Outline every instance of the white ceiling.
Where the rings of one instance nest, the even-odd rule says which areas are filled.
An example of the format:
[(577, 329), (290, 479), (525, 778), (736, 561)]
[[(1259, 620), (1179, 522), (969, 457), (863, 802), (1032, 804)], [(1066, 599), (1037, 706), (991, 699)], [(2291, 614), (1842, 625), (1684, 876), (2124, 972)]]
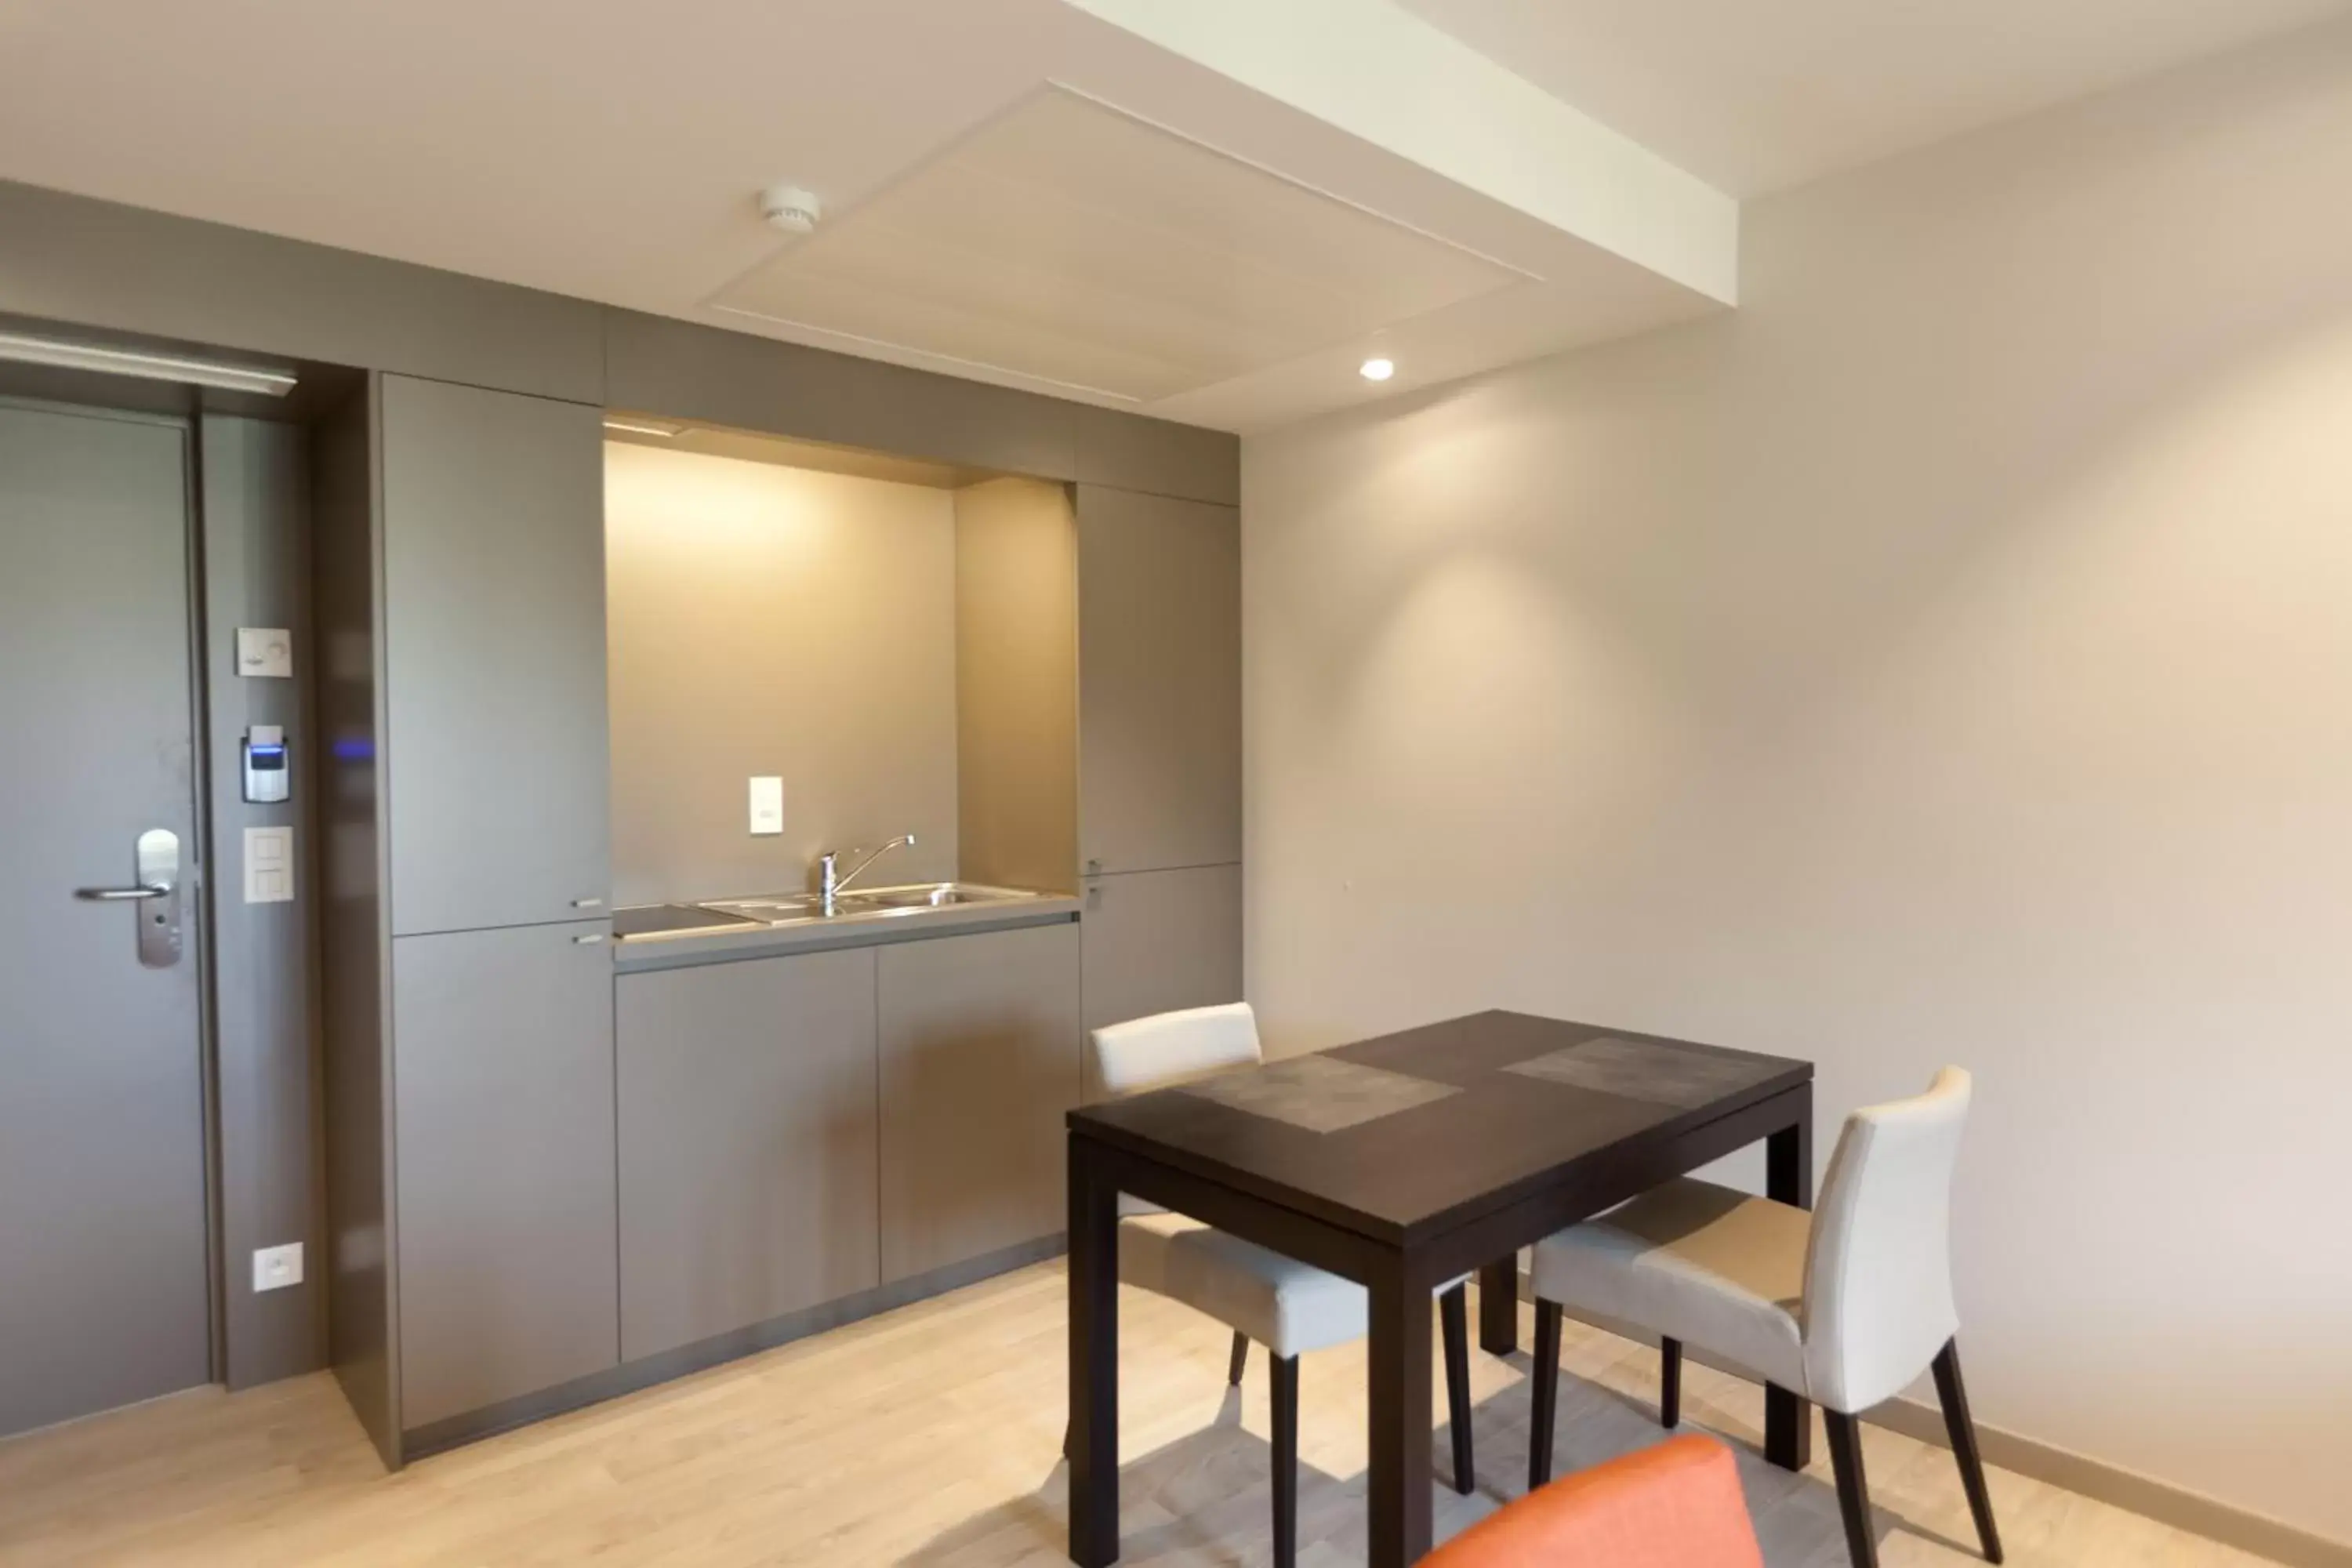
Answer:
[[(1258, 428), (1720, 308), (1729, 291), (1658, 260), (1711, 237), (1705, 203), (1779, 185), (2352, 5), (2352, 0), (1282, 0), (1286, 16), (1353, 17), (1418, 70), (1375, 83), (1316, 28), (1263, 29), (1242, 0), (1184, 0), (1177, 28), (1218, 13), (1225, 51), (1191, 51), (1108, 21), (1128, 0), (425, 0), (354, 6), (300, 0), (0, 0), (0, 176), (374, 253), (629, 307), (1230, 428)], [(1095, 126), (1004, 153), (990, 143), (1058, 86), (1116, 109)], [(829, 221), (800, 246), (761, 224), (753, 193), (781, 179), (814, 188)], [(1072, 224), (987, 226), (987, 215), (1017, 204), (1088, 204), (1125, 237), (1079, 249)], [(1555, 136), (1526, 134), (1548, 114), (1586, 138), (1580, 164)], [(1384, 389), (1353, 374), (1376, 351), (1401, 367)], [(1497, 90), (1460, 112), (1481, 71)]]
[(1528, 276), (1062, 89), (1043, 89), (712, 296), (718, 309), (906, 351), (917, 349), (1074, 391), (1141, 405), (1198, 391), (1519, 282)]
[(1725, 191), (1744, 197), (1777, 190), (2121, 83), (2129, 79), (2349, 11), (2348, 0), (1398, 0), (1402, 5), (1520, 75)]
[[(861, 206), (1049, 82), (1063, 85), (1248, 164), (1536, 279), (1365, 329), (1357, 314), (1339, 322), (1350, 335), (1178, 395), (1136, 403), (1106, 394), (1093, 400), (1227, 429), (1258, 427), (1717, 308), (1716, 300), (1058, 0), (403, 0), (400, 5), (322, 5), (314, 0), (0, 0), (0, 177), (386, 256), (631, 308), (1070, 396), (1055, 380), (973, 363), (963, 338), (929, 340), (920, 300), (849, 333), (719, 311), (713, 296), (783, 253), (792, 242), (760, 221), (755, 193), (780, 180), (812, 187), (845, 230)], [(1353, 374), (1370, 352), (1391, 353), (1402, 369), (1384, 390)]]

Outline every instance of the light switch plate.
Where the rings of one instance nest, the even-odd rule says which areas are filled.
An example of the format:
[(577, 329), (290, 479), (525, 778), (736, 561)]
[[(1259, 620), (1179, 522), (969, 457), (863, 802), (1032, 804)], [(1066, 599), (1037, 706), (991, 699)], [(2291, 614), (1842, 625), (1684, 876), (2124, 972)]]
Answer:
[(754, 836), (777, 836), (783, 832), (783, 801), (782, 782), (780, 776), (751, 776), (749, 783), (749, 832)]
[(287, 628), (239, 627), (236, 632), (236, 656), (238, 674), (245, 677), (289, 678), (293, 675), (290, 631)]
[(293, 828), (289, 826), (249, 826), (244, 830), (244, 900), (247, 904), (291, 901), (295, 895), (293, 852)]
[(304, 1277), (303, 1244), (298, 1242), (271, 1247), (256, 1249), (253, 1255), (253, 1289), (257, 1293), (300, 1284)]

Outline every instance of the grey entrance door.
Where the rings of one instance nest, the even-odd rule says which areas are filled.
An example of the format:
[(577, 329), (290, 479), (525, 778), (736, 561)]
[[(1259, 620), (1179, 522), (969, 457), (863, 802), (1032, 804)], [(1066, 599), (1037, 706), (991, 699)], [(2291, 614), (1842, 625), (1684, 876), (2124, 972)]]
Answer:
[(205, 1383), (209, 1343), (204, 1121), (194, 889), (186, 886), (194, 838), (187, 576), (190, 477), (185, 427), (151, 419), (0, 404), (0, 1436)]

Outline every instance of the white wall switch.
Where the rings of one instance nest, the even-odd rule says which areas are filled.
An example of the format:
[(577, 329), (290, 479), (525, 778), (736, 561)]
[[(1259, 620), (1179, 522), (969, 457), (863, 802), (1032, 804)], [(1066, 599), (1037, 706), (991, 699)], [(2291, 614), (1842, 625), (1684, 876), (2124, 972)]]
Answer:
[(238, 674), (245, 677), (289, 678), (293, 675), (290, 632), (285, 628), (238, 627), (236, 633), (236, 658)]
[(293, 828), (289, 826), (248, 827), (244, 830), (244, 900), (247, 904), (290, 901), (294, 899)]
[(749, 783), (749, 832), (754, 836), (777, 836), (783, 832), (783, 802), (782, 781), (780, 776), (751, 776)]
[(253, 1255), (253, 1289), (257, 1293), (300, 1284), (304, 1277), (303, 1244), (298, 1242), (277, 1247), (257, 1249)]

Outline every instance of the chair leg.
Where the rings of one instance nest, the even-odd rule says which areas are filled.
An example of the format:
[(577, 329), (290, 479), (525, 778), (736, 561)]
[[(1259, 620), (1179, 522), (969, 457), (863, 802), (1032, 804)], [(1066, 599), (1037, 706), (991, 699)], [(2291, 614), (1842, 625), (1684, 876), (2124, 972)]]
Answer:
[(1975, 1426), (1967, 1398), (1955, 1340), (1948, 1342), (1934, 1360), (1933, 1370), (1946, 1425), (1986, 1560), (1994, 1564), (2003, 1563), (2004, 1556), (1987, 1484)]
[(1229, 1385), (1238, 1387), (1243, 1383), (1250, 1341), (1245, 1334), (1237, 1331), (1234, 1333), (1229, 1367)]
[(1270, 1356), (1272, 1432), (1272, 1501), (1275, 1568), (1295, 1568), (1297, 1546), (1297, 1359)]
[(1877, 1554), (1863, 1456), (1860, 1425), (1857, 1417), (1823, 1408), (1823, 1415), (1852, 1568), (1877, 1568)]
[(1465, 1497), (1475, 1491), (1472, 1430), (1472, 1405), (1469, 1381), (1466, 1288), (1459, 1285), (1441, 1297), (1440, 1302), (1455, 1490)]
[(1529, 1456), (1528, 1488), (1530, 1493), (1547, 1483), (1551, 1476), (1563, 1308), (1558, 1303), (1537, 1300)]
[(1660, 1420), (1663, 1426), (1671, 1430), (1679, 1426), (1681, 1417), (1681, 1400), (1684, 1352), (1682, 1342), (1671, 1337), (1662, 1337), (1662, 1344)]

